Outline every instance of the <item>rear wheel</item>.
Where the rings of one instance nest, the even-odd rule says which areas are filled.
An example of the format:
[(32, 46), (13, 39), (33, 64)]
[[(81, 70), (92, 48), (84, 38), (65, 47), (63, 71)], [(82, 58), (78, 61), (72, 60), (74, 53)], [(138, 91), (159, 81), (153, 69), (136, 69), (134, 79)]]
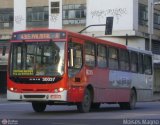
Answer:
[(135, 90), (132, 89), (131, 92), (130, 97), (130, 101), (129, 102), (125, 102), (119, 103), (121, 109), (127, 109), (131, 110), (135, 108), (136, 104), (137, 98)]
[(46, 108), (46, 104), (41, 102), (32, 102), (32, 107), (35, 112), (44, 112)]
[(137, 100), (136, 92), (133, 90), (131, 90), (130, 100), (128, 104), (126, 105), (128, 105), (128, 109), (132, 109), (130, 110), (135, 109), (136, 104)]
[(81, 102), (77, 104), (77, 108), (79, 111), (80, 112), (85, 113), (90, 111), (91, 105), (91, 94), (89, 90), (87, 88), (84, 94), (84, 97), (82, 101), (83, 102)]

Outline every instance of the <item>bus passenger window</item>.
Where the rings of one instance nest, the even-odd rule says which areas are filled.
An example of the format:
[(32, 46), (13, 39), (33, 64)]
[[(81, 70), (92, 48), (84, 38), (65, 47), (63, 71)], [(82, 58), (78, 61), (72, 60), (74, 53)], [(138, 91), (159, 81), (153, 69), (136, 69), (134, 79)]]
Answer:
[(3, 56), (5, 56), (6, 52), (6, 46), (3, 46), (2, 55)]
[(97, 63), (98, 67), (104, 68), (107, 67), (107, 54), (106, 47), (102, 45), (98, 45), (98, 50)]
[(118, 50), (115, 48), (109, 48), (109, 68), (117, 70), (115, 69), (118, 69)]
[(129, 69), (129, 54), (127, 50), (120, 50), (120, 55), (119, 53), (120, 57), (119, 55), (120, 59), (120, 69), (124, 71), (128, 71)]
[(152, 60), (151, 56), (145, 55), (144, 58), (144, 73), (150, 75), (152, 74)]
[(87, 66), (89, 66), (94, 67), (95, 65), (95, 45), (94, 44), (90, 42), (86, 42), (85, 45), (85, 62)]
[(138, 72), (138, 56), (136, 52), (131, 52), (131, 71), (134, 72)]
[(144, 69), (143, 68), (143, 54), (139, 53), (139, 56), (138, 59), (139, 57), (138, 61), (138, 65), (139, 73), (143, 74)]

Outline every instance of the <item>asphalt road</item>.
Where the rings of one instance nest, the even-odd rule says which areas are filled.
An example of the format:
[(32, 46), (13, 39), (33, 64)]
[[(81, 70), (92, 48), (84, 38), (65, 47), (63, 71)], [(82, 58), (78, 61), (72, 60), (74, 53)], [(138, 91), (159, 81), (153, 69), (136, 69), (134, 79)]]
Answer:
[(47, 106), (46, 111), (42, 113), (36, 113), (33, 111), (30, 103), (22, 102), (6, 102), (4, 103), (0, 103), (0, 125), (6, 123), (6, 119), (9, 125), (10, 124), (19, 125), (23, 124), (26, 125), (30, 124), (41, 125), (45, 124), (46, 125), (50, 124), (55, 125), (108, 125), (116, 124), (115, 125), (121, 124), (124, 125), (145, 125), (143, 124), (152, 125), (160, 125), (160, 102), (149, 102), (137, 103), (136, 109), (132, 110), (121, 110), (118, 105), (114, 104), (116, 105), (103, 104), (99, 110), (88, 112), (90, 113), (79, 113), (76, 108), (76, 106)]

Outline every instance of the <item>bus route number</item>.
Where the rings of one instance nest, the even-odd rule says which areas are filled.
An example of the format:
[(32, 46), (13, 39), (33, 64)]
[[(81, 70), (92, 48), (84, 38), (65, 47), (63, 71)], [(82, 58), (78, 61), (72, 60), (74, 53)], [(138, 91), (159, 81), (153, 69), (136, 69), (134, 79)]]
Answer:
[(54, 82), (55, 80), (55, 78), (42, 78), (42, 81), (50, 81)]

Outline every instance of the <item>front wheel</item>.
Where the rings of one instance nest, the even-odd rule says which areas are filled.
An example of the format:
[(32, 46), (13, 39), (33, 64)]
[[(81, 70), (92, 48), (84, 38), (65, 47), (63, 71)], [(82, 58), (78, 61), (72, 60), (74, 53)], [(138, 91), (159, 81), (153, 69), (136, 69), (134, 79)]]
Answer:
[(41, 102), (32, 102), (32, 107), (35, 112), (44, 112), (46, 108), (46, 104)]
[(91, 107), (91, 94), (89, 90), (87, 88), (84, 94), (84, 98), (83, 98), (82, 102), (81, 102), (77, 104), (77, 109), (80, 111), (78, 112), (84, 113), (89, 112)]

